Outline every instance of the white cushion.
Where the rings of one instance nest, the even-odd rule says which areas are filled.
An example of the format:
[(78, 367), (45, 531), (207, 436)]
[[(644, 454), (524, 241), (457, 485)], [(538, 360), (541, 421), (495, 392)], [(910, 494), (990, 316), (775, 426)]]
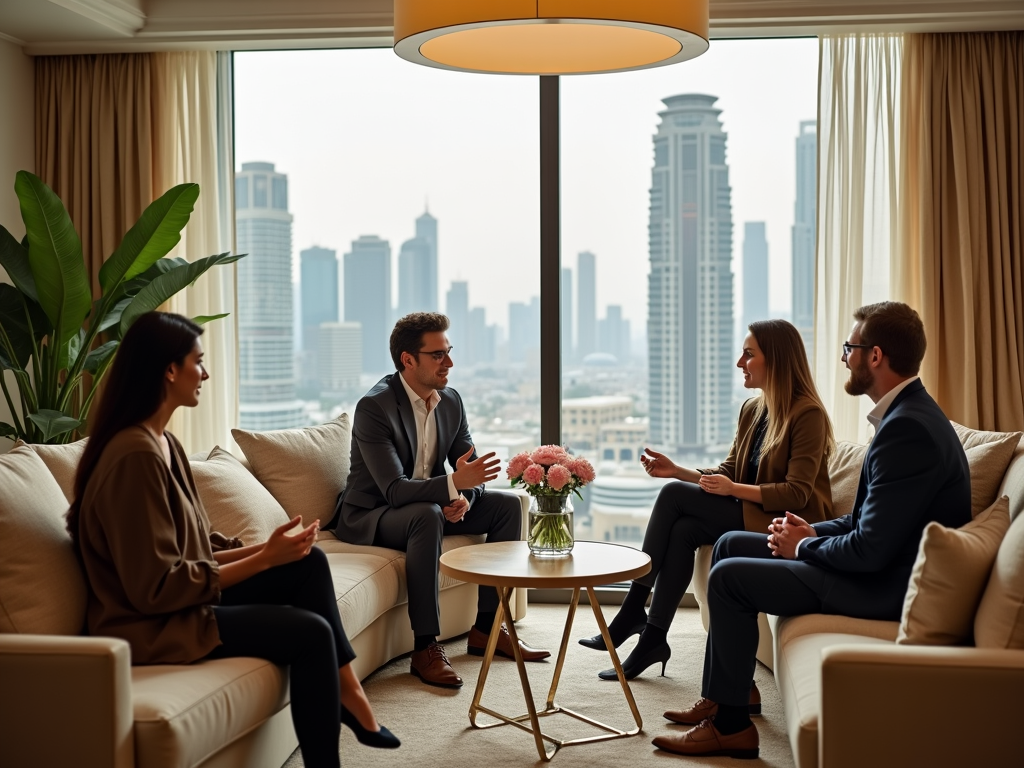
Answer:
[(996, 499), (998, 489), (1014, 452), (1022, 436), (1021, 432), (1006, 433), (971, 429), (955, 422), (951, 422), (959, 438), (967, 456), (971, 482), (972, 516), (976, 516), (990, 506)]
[(1010, 526), (1000, 545), (974, 620), (975, 643), (978, 647), (1024, 649), (1024, 515), (1018, 515)]
[(869, 446), (840, 440), (829, 458), (829, 475), (833, 504), (832, 517), (837, 518), (851, 513), (855, 502), (863, 460)]
[(24, 446), (36, 453), (42, 460), (56, 481), (69, 505), (74, 499), (74, 484), (78, 465), (83, 454), (88, 437), (75, 442), (63, 445), (29, 444), (21, 440), (17, 441), (16, 446)]

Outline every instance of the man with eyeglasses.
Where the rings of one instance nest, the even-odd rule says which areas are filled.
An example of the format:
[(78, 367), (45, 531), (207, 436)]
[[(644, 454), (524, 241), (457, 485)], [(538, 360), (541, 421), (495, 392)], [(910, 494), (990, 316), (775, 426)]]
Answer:
[(812, 525), (788, 512), (771, 523), (766, 543), (763, 533), (735, 532), (725, 534), (715, 546), (708, 586), (710, 621), (704, 666), (702, 698), (688, 710), (666, 712), (667, 719), (696, 726), (686, 732), (656, 737), (653, 743), (663, 750), (687, 756), (727, 756), (753, 758), (758, 756), (758, 733), (749, 716), (749, 698), (758, 642), (757, 614), (761, 612), (784, 616), (821, 613), (891, 621), (900, 620), (908, 583), (925, 526), (933, 521), (954, 529), (971, 520), (970, 480), (966, 455), (948, 419), (926, 391), (917, 374), (927, 346), (923, 325), (916, 311), (900, 302), (882, 302), (857, 309), (849, 340), (843, 343), (842, 359), (851, 373), (844, 389), (852, 396), (868, 395), (875, 405), (867, 417), (876, 432), (865, 455), (852, 514)]
[[(440, 630), (438, 566), (443, 535), (485, 534), (490, 542), (519, 540), (521, 529), (521, 503), (513, 493), (485, 490), (484, 484), (498, 476), (499, 461), (492, 452), (478, 457), (470, 435), (465, 410), (459, 394), (448, 386), (452, 350), (447, 337), (449, 318), (439, 313), (414, 313), (399, 319), (390, 337), (390, 350), (397, 372), (384, 377), (357, 404), (353, 418), (350, 474), (330, 526), (339, 539), (354, 544), (381, 546), (405, 551), (408, 610), (415, 639), (410, 672), (429, 685), (458, 688), (463, 684), (437, 640)], [(468, 653), (482, 656), (500, 603), (494, 587), (479, 587), (477, 616), (468, 641)], [(514, 659), (511, 637), (503, 626), (496, 653)], [(549, 651), (531, 648), (520, 640), (520, 650), (527, 661), (550, 657)], [(444, 469), (446, 459), (453, 472)]]

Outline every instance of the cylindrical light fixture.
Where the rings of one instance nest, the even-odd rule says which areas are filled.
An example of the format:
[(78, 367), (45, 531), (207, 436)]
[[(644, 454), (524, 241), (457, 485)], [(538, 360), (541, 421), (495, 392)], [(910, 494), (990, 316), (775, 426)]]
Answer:
[(453, 70), (498, 74), (557, 75), (620, 72), (670, 64), (694, 58), (708, 49), (708, 0), (394, 0), (394, 50), (399, 56), (415, 63)]

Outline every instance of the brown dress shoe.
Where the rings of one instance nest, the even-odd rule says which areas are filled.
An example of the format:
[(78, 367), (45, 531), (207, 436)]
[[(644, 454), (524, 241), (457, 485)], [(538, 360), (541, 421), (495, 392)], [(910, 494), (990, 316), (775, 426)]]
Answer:
[(681, 734), (675, 733), (656, 737), (651, 743), (659, 749), (685, 756), (725, 756), (742, 759), (757, 759), (759, 752), (759, 740), (756, 728), (753, 724), (738, 733), (727, 735), (721, 734), (714, 725), (712, 719), (705, 719), (696, 726)]
[[(701, 698), (691, 708), (684, 710), (671, 710), (664, 712), (664, 717), (673, 722), (685, 725), (696, 725), (706, 718), (711, 718), (718, 712), (718, 704), (708, 698)], [(758, 717), (761, 713), (761, 697), (756, 685), (752, 685), (749, 700), (749, 715)]]
[(426, 648), (411, 655), (411, 667), (410, 672), (428, 684), (441, 687), (456, 688), (463, 686), (463, 681), (450, 665), (443, 646), (435, 642)]
[[(482, 657), (485, 653), (488, 635), (473, 627), (470, 631), (468, 639), (467, 652), (471, 655)], [(514, 651), (510, 634), (507, 628), (503, 622), (494, 654), (514, 659)], [(519, 639), (519, 647), (524, 661), (538, 661), (550, 657), (550, 651), (542, 649), (534, 649)]]

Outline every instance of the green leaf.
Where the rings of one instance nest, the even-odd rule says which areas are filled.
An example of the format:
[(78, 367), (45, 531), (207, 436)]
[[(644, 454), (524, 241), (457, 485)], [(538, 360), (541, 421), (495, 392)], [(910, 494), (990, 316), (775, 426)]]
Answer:
[(120, 333), (122, 337), (137, 317), (147, 312), (154, 310), (174, 295), (192, 283), (213, 266), (230, 263), (239, 260), (244, 255), (233, 255), (229, 253), (225, 253), (199, 259), (194, 262), (174, 268), (156, 278), (137, 295), (121, 316)]
[(68, 348), (67, 359), (72, 363), (78, 358), (86, 332), (84, 328), (80, 328), (78, 333), (68, 341)]
[(4, 227), (0, 226), (0, 264), (9, 275), (14, 285), (23, 293), (34, 301), (38, 301), (35, 283), (29, 262), (28, 252)]
[(38, 343), (49, 331), (49, 320), (38, 305), (30, 299), (26, 299), (16, 287), (4, 283), (0, 285), (0, 325), (10, 342), (16, 357), (14, 361), (8, 360), (4, 350), (4, 345), (0, 342), (0, 368), (26, 367), (33, 351), (33, 341), (25, 313), (26, 304), (32, 319), (33, 330)]
[(139, 219), (125, 235), (120, 245), (100, 269), (99, 279), (104, 292), (110, 291), (123, 280), (128, 280), (143, 273), (176, 246), (180, 240), (180, 233), (189, 220), (200, 191), (197, 183), (187, 183), (173, 187), (147, 207)]
[(16, 439), (20, 436), (15, 427), (5, 422), (0, 422), (0, 437), (5, 437), (13, 439)]
[(129, 296), (122, 299), (113, 306), (99, 322), (97, 333), (101, 333), (111, 327), (119, 324), (122, 316), (123, 312), (132, 301), (133, 297)]
[(55, 348), (62, 352), (69, 339), (78, 332), (91, 307), (91, 291), (84, 264), (81, 241), (60, 199), (35, 175), (25, 171), (18, 171), (14, 187), (19, 199), (29, 241), (28, 258), (41, 306), (53, 325)]
[(41, 430), (44, 443), (48, 443), (56, 437), (71, 431), (82, 425), (81, 421), (58, 411), (46, 409), (41, 409), (36, 413), (29, 413), (28, 418)]
[(222, 314), (210, 315), (204, 315), (191, 318), (193, 322), (201, 326), (213, 321), (227, 317), (231, 314), (229, 313), (220, 313)]
[(90, 351), (84, 363), (84, 369), (91, 374), (95, 374), (100, 367), (116, 352), (120, 342), (119, 340), (111, 340)]

